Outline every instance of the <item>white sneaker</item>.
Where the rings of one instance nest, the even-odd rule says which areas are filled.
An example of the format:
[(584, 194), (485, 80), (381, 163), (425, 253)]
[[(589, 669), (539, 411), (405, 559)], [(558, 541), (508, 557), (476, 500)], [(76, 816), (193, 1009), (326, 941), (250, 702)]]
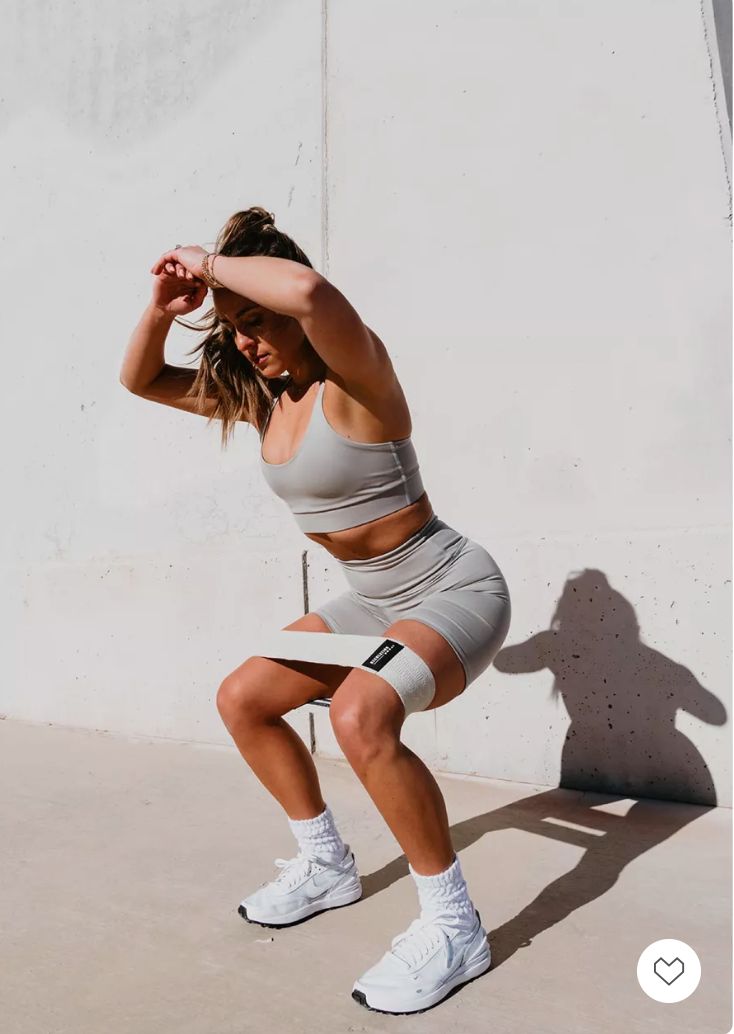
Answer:
[(270, 927), (291, 925), (319, 912), (353, 903), (362, 896), (362, 883), (349, 844), (345, 844), (345, 855), (341, 861), (333, 861), (307, 854), (300, 850), (297, 856), (291, 859), (276, 859), (275, 864), (284, 870), (275, 880), (264, 885), (243, 900), (238, 909), (239, 914), (247, 921)]
[(376, 964), (364, 973), (354, 984), (351, 997), (370, 1010), (391, 1013), (406, 1013), (421, 1012), (440, 1002), (453, 988), (482, 974), (491, 966), (491, 955), (486, 932), (481, 923), (479, 914), (475, 909), (475, 922), (472, 927), (451, 925), (448, 917), (435, 916), (413, 920), (405, 932), (393, 938), (391, 947)]

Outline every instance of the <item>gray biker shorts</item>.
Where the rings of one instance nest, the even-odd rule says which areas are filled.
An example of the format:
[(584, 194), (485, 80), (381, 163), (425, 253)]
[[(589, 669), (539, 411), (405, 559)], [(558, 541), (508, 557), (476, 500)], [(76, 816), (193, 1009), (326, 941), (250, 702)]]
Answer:
[(507, 583), (496, 562), (484, 547), (455, 530), (434, 514), (425, 525), (399, 546), (374, 558), (338, 561), (350, 588), (314, 610), (334, 633), (380, 635), (395, 621), (408, 618), (422, 622), (440, 633), (455, 651), (465, 671), (467, 686), (490, 665), (506, 638), (511, 621), (511, 602)]

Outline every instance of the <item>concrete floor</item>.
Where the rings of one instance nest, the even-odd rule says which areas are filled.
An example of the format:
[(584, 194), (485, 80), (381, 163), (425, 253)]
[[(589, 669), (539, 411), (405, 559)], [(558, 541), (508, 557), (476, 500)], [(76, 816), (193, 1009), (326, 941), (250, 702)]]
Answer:
[[(1, 796), (0, 1009), (3, 1034), (207, 1034), (412, 1031), (496, 1034), (635, 1034), (639, 1032), (723, 1032), (731, 1030), (731, 813), (727, 810), (535, 787), (530, 785), (439, 776), (463, 870), (489, 936), (494, 960), (491, 970), (424, 1014), (394, 1017), (369, 1012), (350, 998), (352, 981), (380, 957), (393, 937), (418, 914), (417, 895), (401, 850), (348, 764), (316, 758), (324, 794), (357, 858), (365, 889), (361, 901), (280, 932), (248, 924), (236, 914), (240, 898), (279, 873), (272, 860), (297, 853), (284, 814), (234, 750), (164, 741), (131, 740), (114, 735), (0, 720)], [(645, 997), (636, 980), (636, 959), (649, 942), (666, 937), (682, 939), (696, 949), (702, 964), (701, 983), (690, 998), (673, 1006)]]

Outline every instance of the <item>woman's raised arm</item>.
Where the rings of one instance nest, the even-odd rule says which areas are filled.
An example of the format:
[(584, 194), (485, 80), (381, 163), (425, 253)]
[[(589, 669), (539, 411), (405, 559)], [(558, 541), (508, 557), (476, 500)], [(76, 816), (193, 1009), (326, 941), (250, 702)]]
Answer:
[[(274, 312), (298, 318), (310, 309), (310, 297), (316, 286), (323, 282), (324, 278), (311, 267), (289, 259), (261, 255), (231, 256), (217, 254), (212, 257), (209, 270), (219, 285)], [(207, 254), (206, 250), (197, 244), (175, 249), (164, 254), (151, 268), (151, 272), (158, 273), (164, 268), (166, 262), (174, 262), (181, 265), (195, 278), (202, 279), (202, 263)]]
[(165, 366), (164, 351), (165, 342), (175, 317), (151, 302), (145, 309), (130, 338), (124, 357), (120, 373), (120, 382), (130, 391), (136, 394), (141, 394), (161, 372)]
[(201, 305), (206, 297), (207, 286), (178, 263), (164, 262), (154, 280), (152, 298), (142, 315), (130, 338), (124, 357), (119, 378), (124, 387), (139, 396), (207, 417), (214, 415), (217, 400), (207, 399), (203, 408), (192, 398), (187, 398), (186, 393), (194, 381), (197, 371), (182, 367), (171, 366), (165, 362), (164, 353), (165, 344), (170, 328), (176, 317), (186, 315)]

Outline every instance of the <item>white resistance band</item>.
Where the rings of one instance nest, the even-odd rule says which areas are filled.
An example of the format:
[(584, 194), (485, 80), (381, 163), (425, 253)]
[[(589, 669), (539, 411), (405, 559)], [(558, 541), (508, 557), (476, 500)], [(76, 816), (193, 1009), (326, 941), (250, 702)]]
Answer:
[(419, 655), (405, 644), (388, 637), (281, 630), (263, 634), (258, 640), (255, 652), (264, 657), (309, 661), (356, 668), (376, 674), (392, 685), (404, 704), (406, 714), (425, 709), (435, 696), (435, 680), (429, 667)]

